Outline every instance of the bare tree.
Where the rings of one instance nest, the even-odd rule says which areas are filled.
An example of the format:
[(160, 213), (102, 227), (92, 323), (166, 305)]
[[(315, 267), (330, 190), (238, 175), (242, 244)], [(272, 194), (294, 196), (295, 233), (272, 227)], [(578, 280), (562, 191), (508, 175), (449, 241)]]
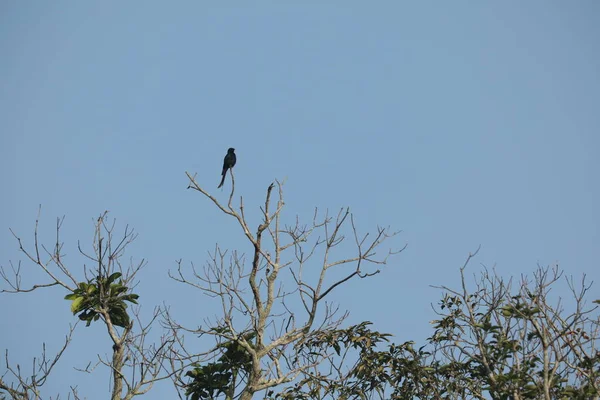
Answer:
[[(57, 286), (63, 288), (68, 293), (64, 298), (71, 301), (71, 311), (79, 317), (80, 322), (85, 322), (88, 326), (95, 321), (102, 321), (112, 342), (112, 356), (99, 356), (95, 362), (90, 362), (84, 372), (92, 372), (99, 364), (108, 367), (111, 372), (111, 400), (128, 399), (145, 393), (159, 380), (171, 377), (164, 367), (164, 361), (172, 346), (173, 339), (164, 334), (157, 343), (147, 343), (150, 329), (162, 312), (160, 308), (155, 309), (150, 321), (141, 322), (138, 306), (129, 312), (127, 303), (137, 304), (138, 295), (133, 293), (137, 274), (146, 262), (123, 264), (121, 260), (128, 245), (136, 239), (137, 234), (127, 226), (122, 236), (115, 235), (115, 221), (107, 222), (107, 212), (103, 212), (95, 222), (92, 251), (88, 253), (78, 244), (80, 253), (91, 262), (91, 266), (84, 266), (80, 273), (67, 265), (63, 252), (63, 244), (60, 239), (60, 232), (64, 218), (56, 221), (56, 240), (51, 249), (40, 243), (38, 236), (39, 216), (36, 220), (33, 249), (28, 250), (20, 237), (13, 232), (21, 251), (27, 259), (43, 271), (48, 280), (29, 287), (23, 287), (21, 265), (10, 263), (10, 271), (0, 267), (0, 276), (6, 285), (1, 293), (24, 293)], [(10, 364), (6, 350), (6, 371), (0, 379), (0, 389), (12, 399), (41, 399), (40, 389), (68, 347), (75, 329), (76, 324), (70, 328), (63, 346), (54, 357), (46, 355), (45, 346), (40, 359), (33, 359), (33, 371), (31, 375), (26, 374), (19, 365)], [(72, 387), (69, 395), (79, 399), (76, 387)]]
[(46, 344), (43, 342), (41, 356), (33, 359), (30, 374), (25, 373), (19, 364), (14, 365), (10, 362), (8, 349), (5, 350), (5, 355), (4, 359), (6, 370), (0, 378), (0, 390), (15, 400), (26, 400), (32, 398), (40, 398), (40, 390), (48, 378), (50, 374), (71, 342), (73, 334), (75, 329), (75, 325), (71, 325), (65, 339), (64, 343), (55, 355), (51, 356), (46, 353)]
[[(328, 358), (327, 352), (307, 359), (301, 351), (302, 344), (313, 336), (338, 327), (347, 315), (330, 302), (326, 302), (334, 290), (352, 279), (363, 279), (377, 274), (379, 270), (368, 270), (368, 264), (385, 265), (389, 256), (397, 253), (389, 250), (379, 257), (376, 252), (384, 241), (394, 235), (388, 228), (378, 228), (374, 235), (359, 235), (354, 218), (348, 209), (341, 209), (334, 218), (327, 213), (321, 217), (316, 210), (311, 222), (305, 225), (296, 218), (292, 225), (287, 225), (283, 216), (285, 207), (282, 183), (276, 182), (268, 186), (264, 204), (260, 209), (260, 223), (254, 231), (249, 225), (242, 196), (237, 207), (232, 206), (236, 182), (232, 172), (232, 187), (227, 204), (222, 204), (197, 183), (194, 177), (187, 173), (190, 183), (188, 187), (200, 193), (221, 211), (236, 221), (251, 250), (250, 261), (247, 266), (243, 253), (224, 251), (217, 245), (206, 266), (200, 270), (193, 265), (188, 269), (179, 262), (177, 270), (169, 273), (174, 280), (193, 287), (216, 299), (221, 304), (221, 314), (213, 319), (206, 319), (202, 327), (185, 327), (175, 321), (172, 315), (167, 315), (167, 323), (180, 339), (181, 349), (173, 361), (173, 369), (180, 371), (175, 383), (194, 399), (211, 398), (221, 395), (228, 399), (239, 398), (243, 400), (251, 399), (257, 392), (265, 391), (290, 382)], [(189, 351), (181, 338), (184, 332), (215, 337), (216, 345), (212, 350), (202, 353)], [(347, 258), (339, 255), (341, 251), (351, 253)], [(352, 247), (347, 240), (348, 232), (352, 241)], [(189, 367), (187, 378), (182, 374)]]

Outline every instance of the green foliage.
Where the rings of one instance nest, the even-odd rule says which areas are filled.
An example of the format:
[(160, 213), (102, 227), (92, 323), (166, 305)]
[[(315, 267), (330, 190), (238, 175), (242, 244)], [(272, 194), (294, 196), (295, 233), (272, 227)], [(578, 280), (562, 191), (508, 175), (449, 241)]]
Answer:
[[(502, 400), (548, 399), (573, 400), (595, 399), (600, 397), (600, 351), (596, 351), (600, 318), (589, 313), (597, 310), (580, 308), (570, 314), (549, 304), (547, 295), (549, 286), (557, 280), (557, 273), (548, 277), (547, 270), (540, 269), (533, 286), (523, 283), (515, 296), (503, 281), (484, 275), (485, 279), (474, 293), (469, 293), (465, 286), (461, 291), (447, 290), (439, 304), (439, 319), (432, 322), (434, 333), (421, 348), (415, 348), (413, 342), (380, 346), (387, 342), (389, 336), (370, 329), (370, 323), (366, 322), (346, 329), (316, 332), (303, 342), (298, 357), (315, 361), (319, 355), (328, 354), (329, 368), (325, 365), (308, 372), (292, 386), (277, 393), (267, 393), (267, 400), (318, 399), (362, 400), (367, 399), (406, 400), (463, 399), (468, 398)], [(583, 291), (575, 293), (578, 306), (584, 304)], [(355, 364), (348, 366), (350, 359)]]
[[(250, 369), (252, 365), (252, 360), (250, 355), (238, 339), (224, 342), (218, 345), (216, 349), (220, 350), (222, 354), (217, 362), (210, 363), (203, 365), (197, 365), (185, 374), (191, 379), (186, 388), (186, 396), (191, 396), (191, 400), (213, 399), (218, 395), (232, 392), (235, 387), (237, 377), (239, 372), (247, 373)], [(255, 336), (254, 331), (241, 336), (247, 343), (251, 344)], [(214, 328), (213, 330), (222, 334), (230, 333), (227, 328)]]
[[(578, 308), (576, 312), (568, 314), (562, 309), (553, 308), (548, 302), (549, 286), (557, 280), (560, 275), (556, 270), (548, 276), (548, 270), (539, 269), (532, 287), (525, 281), (514, 296), (510, 291), (510, 287), (496, 277), (485, 276), (474, 293), (468, 293), (463, 282), (463, 292), (448, 291), (439, 303), (441, 319), (433, 321), (434, 333), (429, 339), (429, 345), (441, 355), (440, 359), (451, 361), (444, 366), (437, 365), (437, 373), (462, 370), (456, 382), (467, 391), (468, 397), (487, 398), (506, 400), (515, 398), (515, 392), (518, 399), (542, 399), (548, 396), (553, 399), (579, 399), (598, 398), (600, 381), (600, 354), (594, 348), (586, 329), (597, 332), (599, 320), (586, 317), (590, 312)], [(583, 291), (574, 298), (578, 304), (583, 304)], [(593, 357), (587, 356), (590, 352), (597, 355)]]
[(233, 374), (230, 367), (226, 363), (218, 362), (195, 367), (185, 374), (192, 379), (186, 389), (186, 396), (191, 396), (191, 400), (212, 399), (222, 393), (226, 393), (229, 388)]
[(86, 322), (86, 326), (90, 325), (92, 321), (97, 321), (100, 317), (103, 311), (107, 312), (113, 324), (120, 327), (127, 327), (130, 323), (130, 318), (127, 312), (127, 305), (125, 301), (137, 304), (138, 294), (127, 294), (129, 288), (123, 284), (121, 272), (116, 272), (105, 278), (98, 276), (94, 281), (80, 282), (74, 292), (64, 297), (67, 300), (71, 300), (71, 311), (74, 315), (78, 314), (79, 319)]
[(293, 386), (269, 398), (279, 400), (332, 398), (339, 399), (365, 399), (370, 398), (370, 393), (380, 393), (383, 397), (383, 390), (388, 383), (399, 384), (397, 376), (389, 367), (396, 364), (401, 370), (397, 355), (413, 346), (411, 342), (400, 346), (394, 345), (390, 346), (391, 351), (377, 351), (378, 346), (388, 342), (391, 335), (374, 331), (370, 329), (371, 322), (366, 321), (360, 324), (344, 329), (337, 329), (315, 332), (299, 346), (298, 351), (299, 357), (309, 358), (313, 357), (317, 358), (332, 351), (343, 359), (353, 353), (357, 361), (347, 374), (333, 377), (321, 372), (308, 374)]

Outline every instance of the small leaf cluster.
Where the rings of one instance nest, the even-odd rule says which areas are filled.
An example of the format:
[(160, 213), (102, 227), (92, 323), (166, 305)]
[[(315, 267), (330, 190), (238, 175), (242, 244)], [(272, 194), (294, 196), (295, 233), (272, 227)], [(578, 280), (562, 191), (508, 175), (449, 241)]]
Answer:
[(124, 328), (130, 326), (130, 318), (127, 312), (127, 306), (126, 302), (137, 304), (138, 294), (128, 293), (129, 288), (124, 285), (121, 272), (116, 272), (107, 277), (98, 276), (95, 280), (91, 280), (87, 282), (80, 282), (77, 287), (72, 293), (65, 296), (65, 300), (71, 300), (71, 310), (73, 315), (78, 314), (79, 319), (86, 322), (86, 326), (90, 325), (92, 321), (97, 321), (105, 312), (109, 317), (111, 322), (116, 326)]
[[(252, 365), (252, 358), (245, 348), (241, 345), (239, 340), (231, 340), (216, 346), (223, 352), (217, 362), (208, 363), (204, 365), (197, 365), (185, 374), (191, 379), (186, 388), (186, 396), (191, 396), (191, 400), (213, 399), (217, 396), (230, 392), (235, 386), (235, 381), (239, 371), (249, 371)], [(256, 337), (254, 331), (243, 335), (244, 340), (249, 343)], [(225, 333), (221, 327), (214, 330), (222, 334)]]

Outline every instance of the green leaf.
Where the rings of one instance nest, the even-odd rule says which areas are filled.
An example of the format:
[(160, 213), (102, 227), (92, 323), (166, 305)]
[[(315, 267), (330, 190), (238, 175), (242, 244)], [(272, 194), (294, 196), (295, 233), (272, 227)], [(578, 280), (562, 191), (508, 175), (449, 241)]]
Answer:
[(121, 300), (126, 301), (128, 301), (135, 304), (138, 304), (136, 300), (139, 298), (139, 295), (135, 294), (130, 294), (121, 297)]
[(114, 282), (114, 281), (122, 276), (123, 275), (119, 272), (116, 272), (112, 274), (107, 278), (106, 284), (109, 285)]
[(110, 286), (110, 295), (112, 296), (116, 296), (127, 291), (128, 289), (127, 287), (120, 284), (113, 284), (111, 285)]
[(333, 344), (334, 350), (335, 350), (337, 355), (339, 356), (340, 354), (340, 346), (338, 342), (334, 342)]
[(87, 286), (86, 293), (89, 295), (91, 295), (97, 291), (97, 287), (95, 285), (91, 284)]
[(109, 313), (110, 318), (114, 325), (125, 328), (129, 325), (130, 321), (129, 317), (125, 310), (123, 308), (119, 307), (115, 307), (115, 308), (110, 310)]
[(83, 297), (76, 297), (73, 301), (71, 305), (71, 310), (73, 314), (75, 314), (80, 311), (81, 311), (82, 307), (81, 308), (83, 301), (86, 299)]
[(80, 320), (85, 321), (86, 321), (86, 327), (89, 327), (92, 321), (95, 320), (95, 316), (98, 314), (94, 311), (92, 310), (88, 310), (83, 312), (78, 316)]

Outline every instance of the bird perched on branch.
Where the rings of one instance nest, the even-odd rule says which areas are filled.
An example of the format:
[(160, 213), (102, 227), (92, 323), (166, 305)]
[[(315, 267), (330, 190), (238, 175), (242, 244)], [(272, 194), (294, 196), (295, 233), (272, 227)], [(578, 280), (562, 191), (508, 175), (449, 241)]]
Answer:
[(235, 149), (233, 148), (229, 148), (227, 153), (224, 159), (222, 173), (222, 178), (218, 188), (222, 187), (224, 183), (226, 175), (228, 169), (232, 169), (235, 166), (236, 162), (236, 154), (234, 153)]

